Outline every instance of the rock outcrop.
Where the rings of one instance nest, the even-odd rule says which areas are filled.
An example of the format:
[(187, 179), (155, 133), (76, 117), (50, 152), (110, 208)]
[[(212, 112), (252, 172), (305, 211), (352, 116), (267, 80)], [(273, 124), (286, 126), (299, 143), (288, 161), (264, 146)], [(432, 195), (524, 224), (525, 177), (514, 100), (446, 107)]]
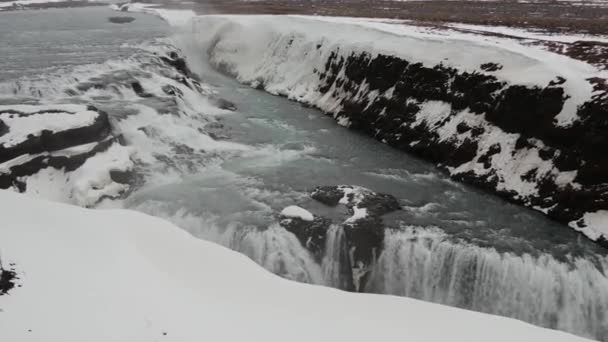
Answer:
[[(92, 106), (66, 104), (62, 105), (28, 105), (0, 106), (0, 172), (0, 189), (13, 189), (20, 192), (39, 192), (41, 189), (28, 189), (29, 179), (44, 171), (53, 170), (64, 175), (66, 183), (70, 181), (74, 187), (70, 189), (56, 189), (52, 191), (65, 191), (69, 193), (67, 197), (72, 198), (81, 205), (90, 206), (107, 197), (117, 197), (128, 190), (132, 165), (128, 152), (120, 141), (120, 137), (113, 135), (108, 114)], [(68, 188), (68, 183), (60, 186)], [(75, 173), (79, 168), (83, 172)]]
[(17, 275), (13, 264), (8, 265), (8, 268), (5, 268), (2, 264), (2, 260), (0, 260), (0, 296), (7, 294), (9, 291), (15, 287), (15, 282), (17, 278)]
[(281, 217), (280, 225), (297, 236), (304, 247), (308, 249), (320, 263), (324, 261), (338, 263), (342, 289), (353, 291), (362, 291), (371, 268), (380, 254), (383, 245), (385, 228), (382, 216), (401, 208), (397, 200), (392, 195), (377, 193), (363, 187), (355, 186), (341, 185), (318, 187), (311, 194), (312, 199), (331, 207), (341, 205), (345, 206), (350, 216), (345, 217), (341, 222), (334, 222), (327, 218), (315, 216), (313, 220), (307, 220), (291, 217)]
[[(430, 67), (392, 56), (362, 53), (343, 58), (334, 53), (327, 62), (326, 68), (319, 76), (323, 81), (320, 92), (343, 100), (343, 108), (333, 116), (349, 127), (366, 133), (387, 144), (412, 153), (438, 164), (449, 171), (453, 178), (487, 189), (508, 199), (545, 212), (549, 217), (565, 223), (575, 223), (575, 228), (584, 229), (587, 223), (582, 219), (586, 213), (608, 210), (608, 157), (602, 151), (608, 148), (608, 98), (601, 90), (606, 87), (606, 80), (594, 80), (599, 93), (572, 113), (578, 119), (568, 125), (559, 125), (556, 121), (569, 97), (562, 86), (565, 80), (558, 77), (544, 87), (506, 84), (490, 74), (463, 72), (440, 64)], [(604, 235), (586, 231), (586, 235), (608, 246)]]

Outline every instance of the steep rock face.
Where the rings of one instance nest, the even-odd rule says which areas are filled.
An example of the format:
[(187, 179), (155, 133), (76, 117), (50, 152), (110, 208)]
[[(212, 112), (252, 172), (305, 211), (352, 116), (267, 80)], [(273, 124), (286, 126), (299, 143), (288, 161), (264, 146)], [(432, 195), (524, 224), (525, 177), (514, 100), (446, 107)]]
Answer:
[[(426, 67), (417, 62), (413, 64), (396, 57), (380, 55), (374, 57), (362, 52), (343, 59), (332, 53), (324, 71), (318, 73), (322, 83), (320, 92), (342, 100), (343, 107), (333, 116), (348, 127), (362, 131), (390, 145), (416, 154), (448, 169), (453, 177), (498, 193), (507, 198), (546, 212), (549, 216), (565, 223), (575, 222), (575, 228), (585, 228), (584, 213), (608, 209), (608, 156), (603, 152), (608, 146), (608, 102), (604, 96), (597, 95), (579, 107), (576, 116), (581, 118), (568, 126), (556, 125), (556, 118), (561, 112), (568, 97), (561, 86), (564, 80), (559, 78), (543, 87), (505, 84), (492, 75), (464, 72), (441, 65)], [(605, 237), (593, 233), (587, 235), (605, 244)]]
[(317, 187), (311, 194), (311, 198), (330, 207), (341, 205), (346, 207), (350, 216), (345, 217), (343, 221), (334, 223), (329, 219), (317, 216), (308, 221), (300, 218), (288, 217), (282, 217), (280, 223), (283, 227), (294, 234), (299, 240), (313, 255), (318, 262), (322, 263), (325, 258), (331, 262), (337, 262), (340, 269), (334, 271), (339, 273), (341, 281), (340, 288), (351, 291), (362, 291), (368, 279), (371, 268), (379, 256), (383, 246), (385, 227), (382, 216), (401, 208), (398, 202), (392, 195), (377, 193), (363, 187), (346, 185)]
[(275, 18), (246, 18), (208, 19), (209, 30), (217, 32), (210, 50), (211, 61), (219, 68), (233, 75), (240, 81), (318, 108), (335, 118), (340, 125), (361, 131), (393, 147), (413, 153), (436, 164), (450, 173), (453, 178), (481, 187), (513, 201), (541, 211), (554, 219), (568, 224), (593, 240), (608, 246), (608, 157), (602, 152), (608, 145), (608, 75), (594, 66), (553, 52), (540, 41), (530, 43), (499, 37), (464, 35), (451, 36), (454, 32), (439, 32), (395, 23), (348, 19), (292, 18), (289, 24)]

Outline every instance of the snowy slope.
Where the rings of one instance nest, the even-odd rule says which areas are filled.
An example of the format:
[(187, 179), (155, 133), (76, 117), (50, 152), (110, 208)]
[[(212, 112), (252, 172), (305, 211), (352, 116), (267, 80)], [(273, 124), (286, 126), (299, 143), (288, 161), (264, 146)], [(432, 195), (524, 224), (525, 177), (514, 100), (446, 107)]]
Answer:
[(95, 211), (32, 199), (6, 191), (0, 191), (3, 221), (0, 227), (0, 251), (4, 266), (12, 264), (18, 275), (17, 287), (0, 298), (0, 340), (13, 342), (28, 341), (244, 341), (364, 341), (381, 340), (404, 341), (536, 341), (586, 341), (582, 338), (536, 327), (518, 321), (397, 297), (355, 294), (290, 282), (266, 272), (245, 257), (213, 244), (194, 238), (183, 231), (161, 220), (130, 211)]

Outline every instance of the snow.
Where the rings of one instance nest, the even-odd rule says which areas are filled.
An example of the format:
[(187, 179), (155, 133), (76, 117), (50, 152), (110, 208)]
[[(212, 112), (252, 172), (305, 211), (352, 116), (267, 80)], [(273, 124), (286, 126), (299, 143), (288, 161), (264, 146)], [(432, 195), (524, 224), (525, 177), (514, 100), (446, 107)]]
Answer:
[[(28, 6), (34, 7), (47, 4), (54, 3), (69, 3), (73, 1), (77, 2), (78, 0), (17, 0), (15, 1), (8, 1), (0, 2), (0, 11), (6, 10), (8, 8), (15, 7)], [(88, 2), (111, 2), (106, 0), (85, 0)]]
[(608, 238), (608, 211), (604, 210), (599, 210), (601, 211), (586, 213), (581, 220), (583, 224), (583, 227), (576, 222), (571, 222), (570, 225), (573, 228), (581, 232), (592, 239), (596, 240), (602, 237), (604, 238)]
[(297, 206), (288, 206), (281, 211), (281, 215), (287, 217), (293, 218), (297, 218), (301, 219), (305, 221), (313, 221), (314, 219), (314, 215), (305, 209), (302, 208)]
[(122, 5), (114, 4), (110, 5), (110, 8), (114, 10), (121, 11), (126, 8), (131, 12), (137, 12), (150, 14), (158, 16), (167, 21), (171, 25), (177, 27), (186, 25), (190, 23), (191, 19), (195, 17), (196, 13), (192, 10), (181, 10), (173, 9), (169, 10), (158, 7), (161, 5), (140, 3), (127, 3)]
[(95, 205), (102, 197), (117, 197), (128, 189), (130, 185), (114, 182), (111, 177), (111, 172), (127, 172), (133, 169), (134, 165), (131, 156), (133, 149), (128, 147), (122, 146), (114, 143), (107, 151), (97, 154), (90, 158), (80, 167), (73, 172), (72, 179), (72, 197), (75, 202), (82, 206), (89, 207)]
[(587, 63), (548, 51), (544, 47), (523, 43), (519, 40), (504, 37), (483, 35), (451, 29), (440, 30), (417, 26), (398, 20), (339, 17), (206, 15), (192, 19), (192, 29), (210, 36), (212, 62), (225, 68), (236, 76), (239, 81), (255, 85), (263, 83), (267, 91), (303, 102), (308, 102), (334, 114), (341, 109), (334, 100), (318, 94), (319, 80), (312, 70), (324, 70), (327, 59), (332, 51), (338, 51), (339, 57), (346, 57), (353, 53), (369, 52), (373, 58), (377, 53), (396, 56), (411, 62), (419, 62), (427, 66), (443, 65), (456, 68), (461, 71), (490, 73), (480, 70), (480, 65), (489, 62), (499, 63), (503, 68), (490, 74), (510, 84), (545, 87), (559, 76), (567, 80), (563, 86), (568, 97), (563, 109), (556, 119), (558, 125), (569, 126), (577, 120), (577, 107), (591, 98), (593, 89), (587, 79), (608, 74)]
[(354, 223), (361, 219), (362, 219), (368, 216), (367, 209), (365, 208), (353, 207), (353, 215), (346, 220), (345, 223)]
[[(26, 105), (15, 105), (13, 106), (0, 106), (0, 119), (8, 126), (9, 131), (0, 137), (0, 144), (6, 148), (13, 147), (27, 140), (30, 135), (37, 137), (41, 135), (43, 131), (47, 130), (52, 132), (68, 130), (75, 128), (86, 127), (92, 125), (99, 116), (99, 112), (88, 110), (86, 106), (78, 105), (60, 105), (48, 106)], [(16, 111), (21, 113), (14, 113), (11, 111)]]
[(540, 40), (560, 42), (571, 43), (581, 40), (589, 40), (603, 42), (608, 42), (608, 36), (576, 34), (569, 34), (561, 32), (557, 33), (553, 33), (545, 31), (501, 26), (489, 26), (455, 23), (451, 23), (446, 26), (453, 28), (468, 31), (472, 33), (484, 32), (505, 35), (515, 38)]
[(348, 341), (395, 340), (437, 341), (453, 340), (475, 342), (524, 340), (525, 341), (587, 341), (566, 333), (540, 328), (518, 321), (405, 298), (351, 293), (287, 281), (265, 271), (244, 256), (208, 242), (198, 239), (162, 220), (131, 211), (90, 210), (33, 199), (6, 191), (0, 191), (0, 199), (3, 209), (3, 223), (0, 227), (0, 248), (3, 263), (15, 263), (19, 286), (0, 298), (0, 341), (101, 341), (263, 341)]
[[(133, 152), (132, 148), (113, 143), (106, 151), (97, 153), (86, 160), (84, 164), (74, 171), (67, 172), (63, 169), (57, 169), (50, 167), (45, 168), (32, 175), (19, 179), (26, 184), (26, 195), (43, 198), (59, 202), (73, 204), (85, 207), (92, 207), (105, 198), (115, 198), (129, 190), (130, 185), (114, 182), (111, 177), (111, 172), (129, 172), (133, 170), (134, 166), (131, 156)], [(32, 159), (39, 156), (58, 156), (64, 154), (69, 156), (66, 150), (50, 153), (45, 153), (33, 156), (26, 156)], [(6, 163), (22, 164), (27, 161), (21, 156), (18, 161), (11, 161)], [(0, 164), (0, 171), (6, 171), (10, 165)], [(74, 151), (86, 148), (92, 144), (77, 146)]]

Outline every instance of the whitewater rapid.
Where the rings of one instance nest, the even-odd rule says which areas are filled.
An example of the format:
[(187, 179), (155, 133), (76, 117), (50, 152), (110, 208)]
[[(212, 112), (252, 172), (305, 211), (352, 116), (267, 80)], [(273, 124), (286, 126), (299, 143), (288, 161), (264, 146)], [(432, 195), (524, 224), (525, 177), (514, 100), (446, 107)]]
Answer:
[[(102, 62), (67, 64), (58, 69), (36, 69), (36, 77), (29, 72), (0, 81), (0, 99), (4, 105), (18, 100), (33, 103), (93, 103), (110, 114), (114, 131), (132, 148), (136, 175), (132, 191), (122, 200), (100, 202), (99, 208), (124, 207), (167, 219), (197, 237), (212, 241), (243, 253), (273, 273), (297, 281), (351, 290), (353, 266), (342, 225), (332, 223), (319, 260), (293, 235), (279, 225), (278, 214), (285, 206), (299, 204), (317, 215), (336, 219), (345, 213), (338, 209), (329, 209), (310, 199), (310, 191), (320, 185), (355, 184), (396, 196), (403, 209), (388, 218), (383, 248), (370, 267), (357, 270), (355, 288), (360, 291), (405, 296), (521, 319), (531, 323), (608, 341), (608, 262), (605, 251), (542, 216), (454, 182), (431, 165), (336, 125), (333, 119), (317, 111), (243, 85), (213, 69), (208, 62), (209, 37), (195, 27), (168, 37), (115, 43), (123, 48)], [(191, 80), (179, 80), (172, 67), (159, 58), (177, 50), (200, 80), (197, 87)], [(218, 107), (219, 98), (234, 104), (235, 112)], [(146, 93), (137, 94), (132, 83), (138, 82)], [(106, 12), (94, 9), (92, 15), (105, 19)], [(81, 206), (68, 196), (63, 201)], [(41, 174), (35, 184), (48, 180)], [(46, 13), (52, 23), (53, 12)]]

